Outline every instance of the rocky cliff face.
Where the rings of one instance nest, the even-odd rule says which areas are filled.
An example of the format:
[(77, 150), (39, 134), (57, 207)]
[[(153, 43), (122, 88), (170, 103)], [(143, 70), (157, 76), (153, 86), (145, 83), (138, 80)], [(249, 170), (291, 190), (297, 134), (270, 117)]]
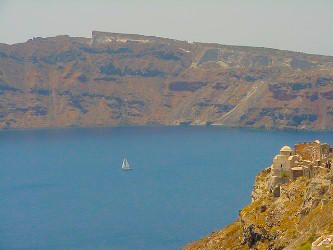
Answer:
[(35, 38), (24, 43), (12, 45), (0, 44), (0, 128), (25, 128), (79, 126), (106, 126), (126, 124), (215, 124), (230, 126), (272, 128), (333, 129), (333, 57), (321, 56), (262, 48), (227, 46), (215, 44), (192, 43), (163, 38), (99, 32), (93, 32), (92, 38), (75, 38), (67, 36), (59, 36), (51, 38)]
[(333, 173), (328, 170), (322, 170), (317, 176), (312, 179), (301, 177), (295, 181), (282, 185), (281, 197), (274, 199), (267, 189), (270, 167), (259, 174), (256, 179), (252, 194), (252, 202), (240, 211), (238, 220), (221, 231), (212, 234), (203, 239), (188, 245), (184, 249), (188, 250), (201, 249), (296, 249), (301, 246), (308, 247), (312, 241), (324, 233), (332, 233), (333, 229)]

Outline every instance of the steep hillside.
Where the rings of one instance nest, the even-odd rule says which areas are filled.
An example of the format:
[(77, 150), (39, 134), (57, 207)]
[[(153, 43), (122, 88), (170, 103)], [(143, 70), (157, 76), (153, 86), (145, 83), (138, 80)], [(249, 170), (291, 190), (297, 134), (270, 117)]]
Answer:
[(306, 54), (262, 48), (243, 47), (196, 43), (147, 36), (94, 32), (91, 38), (75, 38), (67, 36), (60, 36), (49, 38), (34, 38), (25, 43), (10, 45), (0, 44), (0, 128), (25, 128), (83, 126), (108, 126), (124, 124), (214, 124), (230, 126), (273, 128), (324, 129), (333, 129), (333, 57)]
[(303, 249), (309, 249), (311, 242), (323, 234), (333, 232), (333, 172), (325, 169), (314, 178), (310, 179), (305, 177), (301, 177), (294, 181), (284, 185), (280, 198), (274, 198), (268, 190), (268, 179), (270, 175), (270, 167), (260, 173), (257, 177), (256, 181), (252, 194), (253, 201), (240, 211), (238, 220), (221, 231), (216, 232), (206, 237), (183, 248), (184, 250), (219, 249), (296, 249), (303, 247)]

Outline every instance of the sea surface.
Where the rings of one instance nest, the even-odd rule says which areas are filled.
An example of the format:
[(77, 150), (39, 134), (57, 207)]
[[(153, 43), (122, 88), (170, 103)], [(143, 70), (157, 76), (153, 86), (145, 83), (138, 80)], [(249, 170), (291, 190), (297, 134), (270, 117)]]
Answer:
[[(177, 249), (214, 231), (222, 228), (237, 218), (239, 210), (250, 201), (250, 195), (256, 174), (262, 169), (270, 165), (274, 156), (284, 144), (292, 146), (299, 141), (319, 140), (333, 144), (333, 132), (271, 131), (221, 128), (217, 127), (118, 127), (106, 128), (5, 131), (0, 132), (0, 249), (146, 249)], [(126, 172), (121, 170), (121, 162), (126, 157), (134, 171)]]

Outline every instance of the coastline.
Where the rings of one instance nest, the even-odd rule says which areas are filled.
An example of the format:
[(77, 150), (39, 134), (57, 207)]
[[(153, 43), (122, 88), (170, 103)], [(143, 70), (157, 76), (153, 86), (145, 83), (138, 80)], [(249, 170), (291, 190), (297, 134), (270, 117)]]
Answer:
[(113, 125), (103, 125), (81, 126), (76, 126), (42, 127), (38, 127), (16, 128), (10, 128), (8, 129), (4, 128), (0, 128), (0, 133), (6, 131), (21, 131), (46, 130), (79, 129), (91, 129), (106, 128), (129, 127), (182, 127), (186, 128), (197, 127), (212, 127), (224, 129), (237, 129), (244, 130), (263, 131), (282, 132), (280, 131), (291, 132), (329, 132), (333, 132), (333, 130), (325, 129), (310, 129), (288, 128), (260, 128), (256, 127), (236, 126), (232, 126), (216, 124), (190, 124), (186, 125), (180, 124), (152, 124), (135, 124)]

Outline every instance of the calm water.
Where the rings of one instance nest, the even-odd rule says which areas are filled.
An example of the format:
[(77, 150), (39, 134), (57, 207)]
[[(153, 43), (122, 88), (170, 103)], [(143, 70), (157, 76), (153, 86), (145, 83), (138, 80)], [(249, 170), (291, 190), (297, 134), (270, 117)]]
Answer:
[[(187, 243), (223, 227), (235, 219), (240, 208), (250, 201), (250, 194), (256, 173), (271, 163), (272, 158), (283, 144), (293, 145), (299, 141), (319, 139), (333, 144), (333, 132), (280, 132), (216, 128), (211, 127), (121, 127), (108, 129), (77, 129), (0, 132), (0, 249), (177, 249)], [(127, 157), (134, 171), (124, 172), (120, 169), (123, 157)]]

